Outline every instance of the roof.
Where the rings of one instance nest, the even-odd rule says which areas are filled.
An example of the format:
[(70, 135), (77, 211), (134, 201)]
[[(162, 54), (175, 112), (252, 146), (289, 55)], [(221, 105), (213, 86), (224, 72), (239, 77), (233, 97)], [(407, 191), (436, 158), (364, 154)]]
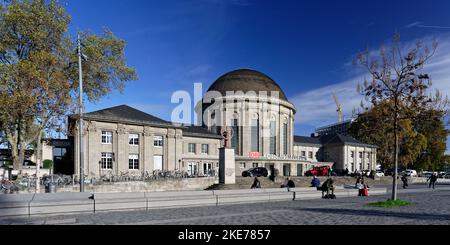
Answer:
[[(114, 107), (102, 110), (84, 114), (84, 119), (91, 120), (96, 120), (110, 122), (117, 122), (127, 124), (133, 124), (154, 126), (161, 127), (177, 127), (170, 122), (164, 120), (131, 107), (126, 105), (122, 105), (120, 106)], [(183, 130), (183, 136), (197, 137), (218, 139), (222, 139), (222, 136), (210, 132), (206, 129), (201, 127), (195, 126), (183, 126), (179, 127)], [(70, 116), (75, 118), (75, 115)]]
[(322, 144), (319, 138), (310, 137), (300, 136), (294, 136), (294, 144), (299, 145), (315, 145), (322, 146)]
[(125, 123), (133, 123), (149, 125), (156, 126), (172, 126), (171, 123), (164, 120), (131, 107), (126, 105), (122, 105), (120, 106), (114, 107), (106, 109), (84, 114), (83, 119), (94, 120), (101, 120), (118, 122)]
[(267, 95), (270, 96), (274, 92), (279, 92), (279, 98), (282, 100), (288, 101), (287, 97), (279, 85), (272, 79), (268, 76), (258, 71), (253, 70), (249, 69), (240, 69), (228, 73), (219, 78), (209, 89), (208, 91), (215, 91), (219, 92), (224, 96), (229, 92), (237, 92), (241, 91), (245, 93), (252, 91), (257, 93), (264, 92), (268, 92)]
[(340, 134), (329, 134), (331, 135), (326, 135), (319, 137), (312, 137), (296, 136), (294, 137), (294, 141), (295, 145), (318, 145), (322, 146), (331, 145), (350, 145), (364, 147), (379, 148), (376, 146), (372, 145), (363, 143), (349, 136), (347, 136)]
[(360, 141), (359, 141), (352, 137), (341, 134), (330, 134), (332, 135), (327, 135), (323, 136), (320, 138), (322, 142), (324, 145), (335, 144), (341, 144), (359, 146), (364, 147), (368, 147), (377, 148), (377, 146), (372, 145), (363, 143)]
[(183, 136), (192, 137), (200, 137), (216, 139), (223, 139), (223, 137), (217, 134), (213, 133), (202, 127), (196, 126), (185, 126), (187, 127), (183, 128)]

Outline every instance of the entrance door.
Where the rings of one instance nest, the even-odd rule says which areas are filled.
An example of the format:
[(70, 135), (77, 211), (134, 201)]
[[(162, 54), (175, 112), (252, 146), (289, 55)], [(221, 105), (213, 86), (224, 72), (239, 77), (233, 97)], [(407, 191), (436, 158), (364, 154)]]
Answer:
[(297, 176), (299, 177), (303, 176), (303, 164), (298, 164), (297, 167)]
[(194, 163), (190, 162), (192, 163), (188, 163), (187, 172), (189, 176), (194, 177), (192, 176), (197, 176), (198, 174), (198, 167), (197, 163)]
[(206, 176), (212, 176), (213, 174), (212, 175), (213, 171), (213, 165), (210, 163), (204, 163), (203, 166), (203, 174)]
[(283, 167), (283, 176), (291, 176), (291, 165), (289, 164), (284, 164)]

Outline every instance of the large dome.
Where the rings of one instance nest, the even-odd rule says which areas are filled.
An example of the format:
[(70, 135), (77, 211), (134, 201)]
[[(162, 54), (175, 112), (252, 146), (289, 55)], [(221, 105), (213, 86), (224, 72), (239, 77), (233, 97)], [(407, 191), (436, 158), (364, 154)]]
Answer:
[(267, 96), (271, 96), (271, 92), (279, 92), (279, 99), (283, 100), (288, 101), (287, 97), (279, 85), (272, 79), (266, 75), (260, 72), (254, 70), (246, 69), (241, 69), (226, 74), (221, 77), (210, 87), (208, 91), (215, 91), (220, 92), (224, 97), (228, 91), (236, 92), (241, 91), (245, 93), (252, 91), (257, 93), (262, 92), (267, 92)]

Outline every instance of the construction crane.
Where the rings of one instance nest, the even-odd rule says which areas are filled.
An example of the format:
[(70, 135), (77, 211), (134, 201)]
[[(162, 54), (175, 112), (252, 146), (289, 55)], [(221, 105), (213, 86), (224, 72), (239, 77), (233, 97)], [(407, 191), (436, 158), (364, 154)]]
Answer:
[(337, 96), (335, 92), (333, 92), (333, 96), (337, 107), (338, 117), (338, 123), (342, 123), (343, 115), (342, 109), (342, 105), (340, 104)]

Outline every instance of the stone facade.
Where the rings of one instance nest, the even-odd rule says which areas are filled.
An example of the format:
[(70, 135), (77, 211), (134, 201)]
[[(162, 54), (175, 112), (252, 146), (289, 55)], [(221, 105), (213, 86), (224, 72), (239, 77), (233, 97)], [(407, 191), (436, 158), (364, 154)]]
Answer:
[[(220, 139), (198, 137), (194, 139), (190, 137), (184, 137), (182, 128), (169, 127), (165, 128), (96, 121), (85, 121), (86, 127), (84, 133), (84, 151), (85, 175), (98, 177), (106, 174), (119, 175), (122, 173), (139, 174), (146, 173), (151, 173), (156, 170), (167, 171), (188, 171), (188, 163), (192, 162), (198, 166), (196, 172), (192, 172), (193, 175), (203, 172), (203, 162), (213, 162), (217, 168), (218, 160), (218, 147), (220, 144)], [(79, 174), (79, 150), (78, 133), (76, 130), (74, 135), (75, 157), (75, 172)], [(102, 154), (108, 153), (112, 160), (112, 167), (106, 166), (102, 166)], [(112, 142), (102, 143), (102, 133), (112, 133)], [(196, 142), (196, 153), (188, 153), (188, 143)], [(138, 144), (130, 144), (130, 139), (131, 135), (138, 135)], [(134, 156), (137, 160), (137, 167), (130, 168), (130, 160)], [(201, 149), (202, 145), (208, 145), (209, 153), (202, 153)], [(161, 145), (154, 142), (162, 140)]]

